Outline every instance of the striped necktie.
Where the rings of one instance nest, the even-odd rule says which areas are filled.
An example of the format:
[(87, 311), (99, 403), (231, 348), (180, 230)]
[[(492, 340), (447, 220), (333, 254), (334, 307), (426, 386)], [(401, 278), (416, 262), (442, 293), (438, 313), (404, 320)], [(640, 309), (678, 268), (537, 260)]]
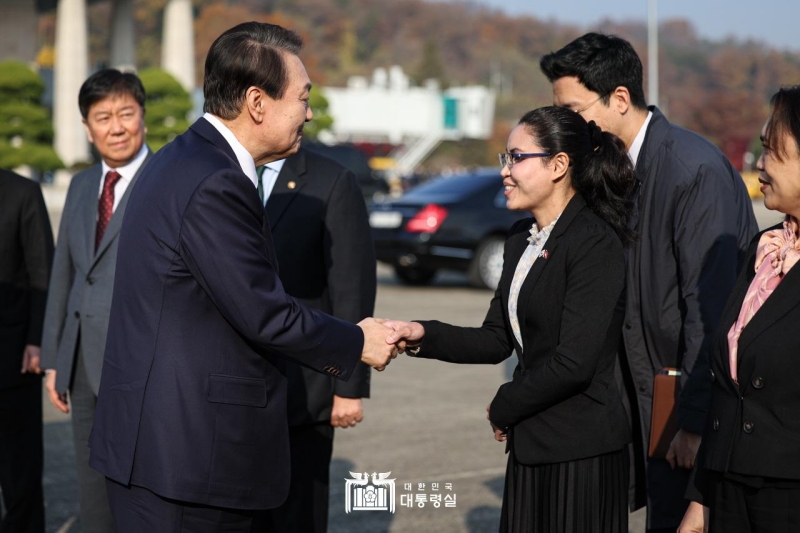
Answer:
[(262, 205), (266, 204), (265, 203), (264, 192), (263, 181), (262, 177), (267, 165), (262, 165), (257, 168), (257, 189)]
[(101, 194), (98, 203), (98, 213), (95, 240), (95, 250), (97, 250), (108, 225), (113, 214), (114, 194), (114, 188), (116, 184), (122, 177), (119, 173), (114, 170), (109, 170), (106, 175)]

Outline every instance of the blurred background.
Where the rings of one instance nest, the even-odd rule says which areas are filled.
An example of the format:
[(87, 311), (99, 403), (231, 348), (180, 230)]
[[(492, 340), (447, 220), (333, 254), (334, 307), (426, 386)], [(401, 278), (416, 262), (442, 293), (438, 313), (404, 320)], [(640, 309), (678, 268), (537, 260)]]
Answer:
[[(544, 3), (527, 1), (317, 0), (0, 0), (0, 167), (12, 169), (41, 182), (56, 234), (70, 177), (95, 161), (83, 130), (77, 104), (78, 89), (89, 73), (106, 66), (137, 70), (147, 90), (148, 143), (155, 151), (186, 129), (201, 114), (203, 65), (209, 46), (221, 32), (248, 19), (276, 23), (297, 30), (307, 43), (301, 55), (314, 85), (311, 102), (315, 119), (306, 129), (305, 145), (344, 164), (356, 174), (367, 202), (380, 261), (377, 315), (403, 319), (436, 318), (462, 325), (480, 325), (501, 269), (504, 231), (522, 214), (506, 212), (496, 153), (505, 151), (507, 136), (524, 111), (551, 103), (551, 88), (537, 66), (540, 58), (590, 29), (619, 35), (633, 43), (643, 61), (649, 103), (658, 105), (671, 121), (703, 134), (721, 148), (746, 181), (762, 229), (780, 219), (763, 208), (753, 168), (760, 153), (759, 131), (769, 111), (768, 98), (782, 85), (800, 83), (800, 47), (793, 24), (800, 16), (800, 3), (783, 0), (761, 0), (758, 4), (717, 0), (676, 0), (657, 6), (655, 0), (606, 0), (603, 4), (574, 0)], [(481, 532), (497, 530), (505, 457), (492, 439), (483, 411), (498, 385), (508, 378), (510, 365), (468, 368), (400, 358), (387, 373), (375, 376), (365, 421), (355, 430), (338, 432), (332, 467), (331, 532)], [(398, 509), (397, 513), (344, 513), (342, 480), (351, 471), (392, 471), (398, 482), (452, 482), (459, 498), (456, 509)], [(47, 531), (80, 532), (69, 422), (45, 405)], [(631, 516), (631, 532), (643, 531), (641, 512)]]

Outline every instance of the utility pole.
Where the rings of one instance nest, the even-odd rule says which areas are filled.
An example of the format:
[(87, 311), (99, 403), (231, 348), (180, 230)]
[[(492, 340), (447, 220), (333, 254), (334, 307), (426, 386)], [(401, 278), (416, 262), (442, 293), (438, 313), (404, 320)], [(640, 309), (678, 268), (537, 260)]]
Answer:
[(659, 104), (659, 86), (658, 63), (658, 25), (657, 0), (648, 0), (648, 104), (658, 106)]

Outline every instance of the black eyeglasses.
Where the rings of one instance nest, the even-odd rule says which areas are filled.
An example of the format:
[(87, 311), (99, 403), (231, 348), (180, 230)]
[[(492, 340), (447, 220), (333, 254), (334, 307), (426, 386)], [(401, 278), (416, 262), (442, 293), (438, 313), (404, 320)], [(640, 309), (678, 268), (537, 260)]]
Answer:
[(506, 166), (511, 169), (515, 163), (525, 159), (539, 157), (546, 157), (552, 155), (549, 153), (498, 153), (500, 163), (502, 168)]
[(582, 113), (591, 108), (594, 104), (610, 95), (610, 93), (605, 93), (592, 101), (586, 105), (576, 110), (574, 110), (577, 114), (582, 115)]

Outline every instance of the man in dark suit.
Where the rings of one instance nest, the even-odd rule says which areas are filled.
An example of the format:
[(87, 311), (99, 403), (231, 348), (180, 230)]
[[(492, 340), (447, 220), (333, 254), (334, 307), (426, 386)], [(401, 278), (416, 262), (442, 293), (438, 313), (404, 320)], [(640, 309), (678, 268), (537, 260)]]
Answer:
[(207, 57), (204, 77), (205, 115), (152, 158), (133, 190), (122, 225), (113, 302), (94, 427), (90, 440), (90, 464), (107, 477), (107, 489), (117, 531), (174, 531), (250, 531), (257, 510), (274, 508), (284, 502), (290, 483), (285, 366), (287, 358), (344, 381), (351, 377), (359, 360), (383, 370), (397, 350), (386, 342), (389, 330), (372, 319), (353, 325), (307, 308), (285, 293), (279, 277), (267, 214), (258, 196), (256, 167), (297, 152), (304, 123), (313, 117), (307, 101), (311, 83), (298, 54), (303, 42), (294, 33), (277, 25), (249, 22), (226, 31), (213, 43)]
[(0, 487), (6, 512), (0, 523), (0, 531), (12, 533), (44, 533), (44, 515), (42, 481), (43, 454), (42, 431), (42, 403), (40, 369), (40, 349), (45, 303), (53, 253), (53, 235), (39, 184), (0, 168)]
[(131, 188), (151, 154), (145, 143), (145, 92), (140, 80), (133, 74), (107, 69), (93, 74), (82, 85), (78, 100), (88, 138), (101, 156), (101, 162), (75, 175), (71, 181), (61, 220), (46, 312), (42, 349), (43, 367), (47, 369), (46, 387), (52, 404), (64, 413), (69, 412), (65, 395), (69, 392), (79, 488), (81, 524), (85, 533), (106, 533), (113, 527), (106, 495), (104, 478), (88, 466), (88, 440), (92, 425), (99, 387), (114, 280), (119, 232)]
[[(354, 175), (334, 161), (302, 148), (287, 159), (258, 168), (282, 283), (286, 292), (308, 306), (349, 322), (355, 323), (373, 314), (376, 294), (376, 260), (365, 202)], [(355, 426), (363, 417), (362, 398), (369, 397), (369, 366), (359, 363), (349, 381), (344, 382), (291, 363), (287, 368), (289, 437), (292, 475), (289, 495), (285, 503), (269, 513), (273, 529), (285, 533), (324, 533), (327, 529), (329, 489), (329, 471), (335, 427), (346, 428)]]
[[(684, 494), (700, 441), (710, 403), (708, 351), (724, 305), (736, 279), (739, 262), (757, 228), (752, 206), (742, 179), (718, 148), (697, 134), (672, 125), (656, 107), (645, 105), (641, 62), (631, 44), (618, 37), (589, 33), (541, 59), (540, 68), (553, 84), (554, 104), (573, 110), (619, 137), (625, 144), (636, 167), (637, 178), (629, 224), (640, 237), (627, 252), (627, 295), (621, 359), (626, 396), (634, 428), (634, 467), (636, 487), (632, 507), (648, 506), (647, 532), (674, 532), (682, 518), (687, 505)], [(680, 368), (682, 389), (677, 408), (679, 428), (665, 457), (647, 457), (653, 394), (653, 378), (664, 367)]]

